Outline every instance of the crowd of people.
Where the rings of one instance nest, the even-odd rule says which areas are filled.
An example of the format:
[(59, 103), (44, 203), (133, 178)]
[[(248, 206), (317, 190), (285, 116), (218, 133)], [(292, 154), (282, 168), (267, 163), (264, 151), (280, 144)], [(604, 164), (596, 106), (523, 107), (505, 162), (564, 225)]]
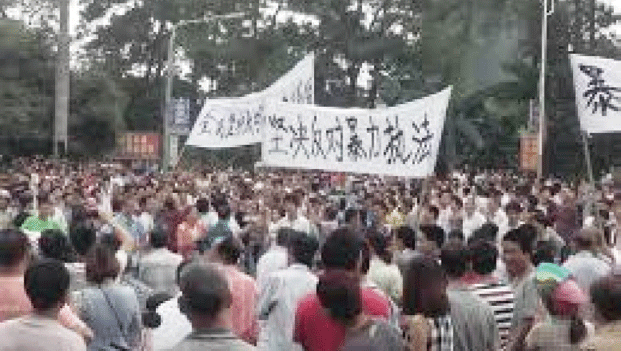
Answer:
[(422, 181), (391, 177), (342, 175), (322, 172), (269, 170), (249, 171), (197, 170), (164, 174), (114, 163), (76, 163), (40, 158), (15, 159), (0, 177), (0, 351), (59, 350), (241, 350), (368, 351), (621, 350), (621, 226), (621, 198), (612, 179), (605, 178), (595, 186), (552, 179), (543, 181), (509, 172), (464, 170)]

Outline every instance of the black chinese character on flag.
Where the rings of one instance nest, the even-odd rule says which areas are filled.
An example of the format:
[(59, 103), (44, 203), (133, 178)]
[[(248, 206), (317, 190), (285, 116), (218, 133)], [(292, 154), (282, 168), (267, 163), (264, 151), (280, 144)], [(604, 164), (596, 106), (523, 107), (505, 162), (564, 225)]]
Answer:
[(588, 84), (588, 88), (582, 96), (588, 99), (587, 104), (588, 107), (592, 107), (594, 113), (598, 112), (600, 108), (602, 116), (606, 116), (608, 109), (615, 111), (619, 111), (619, 106), (612, 104), (613, 100), (621, 101), (621, 99), (613, 93), (621, 91), (621, 89), (607, 85), (605, 81), (602, 77), (604, 71), (602, 68), (594, 66), (579, 64), (579, 70), (591, 78)]

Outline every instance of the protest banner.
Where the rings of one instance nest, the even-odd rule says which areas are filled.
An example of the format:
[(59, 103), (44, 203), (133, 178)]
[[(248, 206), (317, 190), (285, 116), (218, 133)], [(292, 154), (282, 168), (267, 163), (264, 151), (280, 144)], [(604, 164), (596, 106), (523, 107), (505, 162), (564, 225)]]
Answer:
[(260, 119), (266, 104), (276, 102), (285, 102), (297, 104), (312, 104), (314, 100), (314, 54), (309, 54), (290, 71), (265, 90), (239, 98), (221, 99), (209, 99), (204, 105), (196, 121), (188, 139), (186, 145), (210, 149), (227, 148), (242, 146), (261, 142), (261, 131), (265, 120)]
[(572, 54), (570, 55), (576, 95), (576, 107), (582, 130), (587, 133), (605, 133), (621, 131), (621, 61), (609, 59)]
[(265, 112), (266, 122), (262, 147), (263, 163), (269, 166), (302, 169), (317, 169), (336, 172), (375, 174), (421, 178), (431, 175), (434, 171), (448, 105), (452, 88), (447, 88), (439, 93), (408, 103), (387, 109), (348, 109), (278, 103), (267, 106)]

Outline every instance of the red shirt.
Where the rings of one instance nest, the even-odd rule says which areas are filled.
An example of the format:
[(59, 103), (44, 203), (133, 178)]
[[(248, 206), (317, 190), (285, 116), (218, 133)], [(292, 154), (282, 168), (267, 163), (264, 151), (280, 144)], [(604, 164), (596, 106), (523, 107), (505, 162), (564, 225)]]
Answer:
[[(316, 294), (312, 293), (301, 300), (296, 310), (294, 332), (294, 341), (302, 345), (306, 351), (337, 351), (343, 344), (346, 334), (346, 328), (332, 319), (324, 310)], [(390, 316), (391, 310), (390, 304), (383, 296), (372, 290), (367, 288), (362, 288), (361, 295), (363, 313), (372, 316), (380, 317), (387, 320)]]

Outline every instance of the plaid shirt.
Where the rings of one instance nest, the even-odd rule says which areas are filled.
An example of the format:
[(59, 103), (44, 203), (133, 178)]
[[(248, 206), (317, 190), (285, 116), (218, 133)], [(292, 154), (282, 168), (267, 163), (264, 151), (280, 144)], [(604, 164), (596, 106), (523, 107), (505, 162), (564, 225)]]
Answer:
[(421, 315), (413, 316), (404, 316), (402, 326), (404, 333), (404, 337), (408, 346), (409, 351), (415, 350), (438, 351), (454, 351), (454, 345), (453, 339), (454, 335), (454, 330), (451, 316), (448, 314), (444, 316), (433, 318), (426, 318)]

